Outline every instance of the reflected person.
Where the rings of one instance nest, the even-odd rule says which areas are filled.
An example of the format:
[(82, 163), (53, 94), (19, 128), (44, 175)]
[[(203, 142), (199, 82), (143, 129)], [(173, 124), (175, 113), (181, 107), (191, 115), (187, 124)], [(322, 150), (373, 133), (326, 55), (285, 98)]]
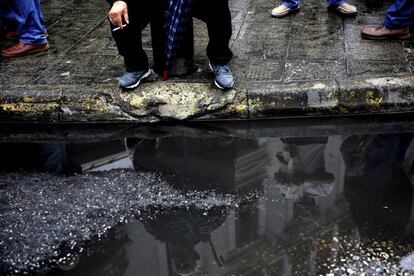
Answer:
[[(223, 224), (227, 216), (227, 211), (222, 207), (214, 207), (208, 210), (204, 210), (195, 208), (185, 209), (153, 209), (148, 211), (148, 216), (145, 212), (138, 218), (144, 225), (147, 232), (154, 236), (158, 240), (166, 244), (169, 257), (171, 261), (171, 265), (174, 272), (180, 275), (187, 275), (196, 271), (200, 257), (194, 247), (201, 242), (208, 243), (217, 262), (220, 267), (223, 263), (222, 257), (218, 256), (211, 237), (211, 233)], [(153, 219), (154, 213), (158, 214)]]
[(413, 199), (413, 190), (410, 178), (411, 170), (411, 164), (405, 167), (406, 153), (413, 138), (412, 134), (384, 134), (369, 136), (353, 136), (344, 141), (341, 147), (341, 151), (346, 165), (345, 178), (345, 196), (349, 202), (352, 216), (358, 227), (361, 236), (367, 238), (380, 236), (390, 238), (412, 237), (414, 228)]
[(333, 174), (326, 172), (325, 163), (325, 151), (328, 140), (328, 137), (307, 137), (305, 138), (283, 138), (282, 140), (287, 148), (284, 152), (278, 152), (276, 156), (281, 164), (280, 170), (275, 175), (274, 179), (282, 193), (288, 198), (298, 199), (305, 195), (312, 197), (327, 196), (333, 190), (335, 178)]

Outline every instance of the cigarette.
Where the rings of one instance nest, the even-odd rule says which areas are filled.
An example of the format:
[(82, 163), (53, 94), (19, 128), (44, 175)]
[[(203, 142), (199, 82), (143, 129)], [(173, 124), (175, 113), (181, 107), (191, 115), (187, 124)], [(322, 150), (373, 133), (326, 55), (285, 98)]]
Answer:
[[(111, 30), (113, 31), (117, 31), (121, 29), (121, 27), (117, 27), (113, 29)], [(123, 28), (127, 26), (127, 24), (123, 24), (122, 27)]]

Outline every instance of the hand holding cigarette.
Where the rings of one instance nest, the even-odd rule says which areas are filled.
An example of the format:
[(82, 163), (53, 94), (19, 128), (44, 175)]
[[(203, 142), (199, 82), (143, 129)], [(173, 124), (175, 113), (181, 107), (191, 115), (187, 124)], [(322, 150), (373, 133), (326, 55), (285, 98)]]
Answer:
[[(122, 29), (129, 23), (128, 8), (126, 2), (122, 1), (115, 1), (109, 13), (109, 20), (110, 20), (112, 24), (116, 26), (117, 27), (112, 30), (115, 31), (121, 29)], [(126, 24), (122, 23), (125, 22)]]

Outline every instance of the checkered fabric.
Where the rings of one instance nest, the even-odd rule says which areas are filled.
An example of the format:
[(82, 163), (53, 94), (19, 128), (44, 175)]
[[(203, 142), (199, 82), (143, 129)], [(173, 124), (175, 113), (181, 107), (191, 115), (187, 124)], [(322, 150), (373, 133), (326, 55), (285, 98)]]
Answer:
[(164, 73), (164, 79), (168, 79), (168, 72), (170, 68), (172, 59), (174, 57), (176, 49), (180, 48), (185, 33), (189, 28), (189, 24), (191, 24), (191, 4), (192, 0), (169, 0), (169, 6), (167, 20), (167, 39), (165, 53), (166, 66), (166, 70)]

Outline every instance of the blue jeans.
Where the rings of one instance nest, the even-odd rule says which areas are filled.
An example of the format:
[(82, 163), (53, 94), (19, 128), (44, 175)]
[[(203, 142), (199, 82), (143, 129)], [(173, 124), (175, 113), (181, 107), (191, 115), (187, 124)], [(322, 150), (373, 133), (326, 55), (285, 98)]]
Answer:
[(410, 0), (396, 0), (389, 8), (387, 12), (385, 17), (384, 26), (389, 29), (398, 29), (408, 27), (414, 15), (414, 1)]
[[(300, 0), (284, 0), (282, 3), (282, 4), (291, 9), (294, 9), (298, 7), (301, 2)], [(328, 4), (328, 6), (337, 7), (346, 2), (346, 0), (327, 0)]]
[(45, 35), (46, 31), (44, 20), (40, 5), (40, 0), (5, 0), (0, 3), (0, 17), (8, 21), (11, 21), (16, 27), (16, 31), (20, 38), (20, 42), (27, 44), (36, 45), (40, 45), (46, 43), (47, 39)]

